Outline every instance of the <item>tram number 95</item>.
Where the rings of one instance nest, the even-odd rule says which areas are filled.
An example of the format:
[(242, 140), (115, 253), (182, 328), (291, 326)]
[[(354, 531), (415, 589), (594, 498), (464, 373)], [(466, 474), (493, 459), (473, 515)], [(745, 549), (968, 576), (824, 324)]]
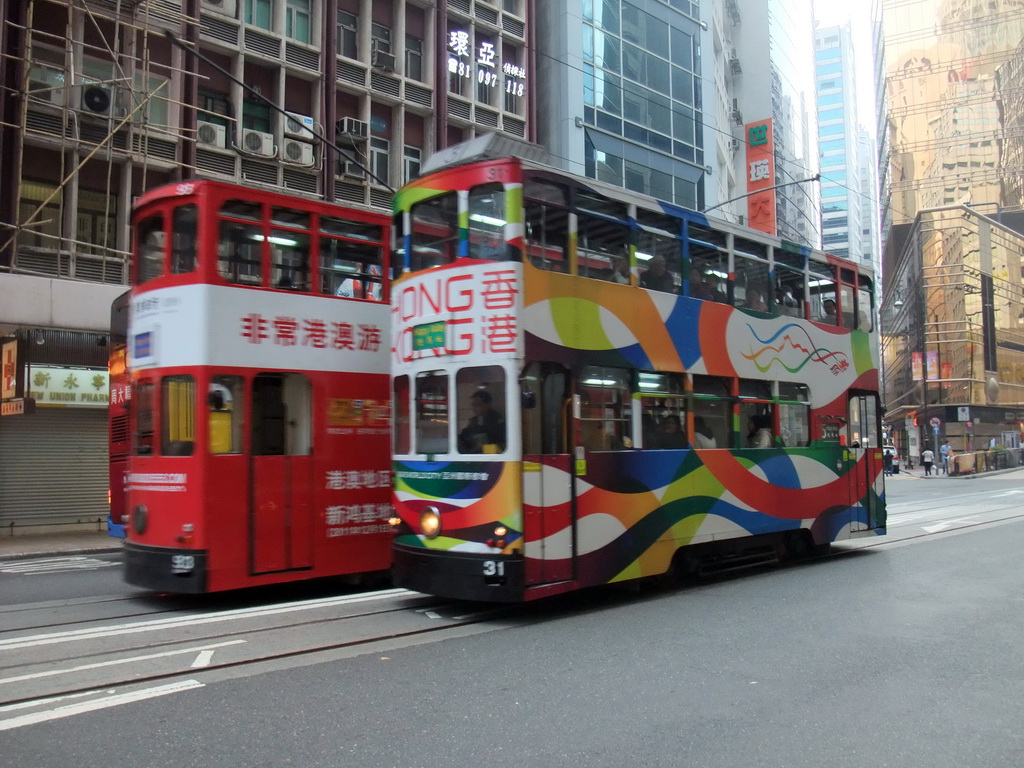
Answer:
[(195, 566), (195, 557), (190, 555), (173, 555), (171, 558), (171, 569), (172, 573), (187, 573), (193, 571)]
[(483, 562), (483, 575), (488, 577), (501, 576), (505, 575), (504, 561), (499, 561), (488, 560)]

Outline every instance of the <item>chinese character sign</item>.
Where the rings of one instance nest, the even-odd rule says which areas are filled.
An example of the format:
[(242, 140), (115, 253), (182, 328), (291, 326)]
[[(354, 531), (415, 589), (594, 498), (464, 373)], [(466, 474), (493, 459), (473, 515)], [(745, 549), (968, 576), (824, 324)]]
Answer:
[(771, 119), (745, 125), (746, 150), (745, 161), (748, 195), (748, 222), (751, 227), (773, 235), (777, 234), (776, 205), (776, 193), (772, 188), (775, 184), (773, 123)]
[[(498, 50), (493, 42), (478, 39), (475, 48), (472, 43), (469, 32), (462, 30), (450, 30), (448, 35), (447, 50), (447, 68), (450, 75), (468, 80), (476, 79), (479, 83), (490, 88), (498, 88), (503, 74), (505, 92), (514, 96), (522, 96), (525, 89), (526, 69), (510, 61), (500, 62)], [(504, 55), (509, 56), (507, 50)]]
[(457, 356), (466, 358), (516, 353), (520, 344), (519, 309), (521, 302), (520, 278), (517, 266), (509, 263), (489, 263), (427, 272), (403, 283), (394, 298), (392, 309), (395, 352), (399, 359), (406, 361), (428, 357)]

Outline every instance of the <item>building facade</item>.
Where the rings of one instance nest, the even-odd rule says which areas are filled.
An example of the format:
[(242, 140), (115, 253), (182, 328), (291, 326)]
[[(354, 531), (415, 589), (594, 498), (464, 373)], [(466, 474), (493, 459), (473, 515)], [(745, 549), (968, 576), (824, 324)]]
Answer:
[[(718, 0), (712, 20), (713, 45), (716, 53), (715, 88), (723, 99), (727, 117), (716, 126), (721, 135), (729, 135), (731, 151), (722, 194), (724, 202), (748, 193), (755, 170), (750, 169), (745, 151), (751, 142), (744, 128), (754, 123), (771, 122), (774, 163), (773, 185), (788, 185), (774, 190), (776, 234), (784, 239), (815, 247), (821, 247), (821, 209), (819, 188), (809, 180), (820, 170), (814, 75), (814, 42), (811, 0)], [(750, 213), (745, 197), (721, 207), (718, 215), (746, 224)]]
[[(72, 4), (50, 0), (0, 0), (3, 56), (0, 60), (0, 305), (0, 337), (18, 340), (19, 364), (54, 380), (90, 380), (105, 369), (111, 303), (128, 285), (131, 202), (143, 192), (163, 184), (194, 178), (214, 178), (390, 212), (392, 190), (417, 173), (421, 161), (435, 150), (489, 131), (535, 141), (534, 0), (89, 0)], [(106, 404), (92, 401), (92, 409), (57, 408), (41, 402), (35, 413), (0, 417), (0, 525), (95, 523), (106, 515)], [(315, 139), (314, 132), (332, 139), (339, 151)], [(51, 480), (39, 480), (43, 457)], [(80, 483), (84, 473), (96, 480), (86, 487)], [(67, 478), (68, 488), (53, 482), (52, 477)], [(83, 455), (95, 466), (83, 473)], [(168, 42), (168, 31), (186, 47)]]
[(818, 132), (821, 175), (821, 217), (822, 247), (834, 255), (870, 263), (871, 254), (863, 235), (864, 224), (861, 200), (862, 170), (858, 132), (857, 96), (855, 86), (855, 64), (850, 24), (817, 28), (814, 34)]
[(1015, 96), (1024, 86), (1020, 67), (1014, 64), (1024, 33), (1024, 6), (1011, 0), (882, 0), (887, 133), (880, 142), (881, 161), (887, 168), (889, 193), (883, 257), (884, 285), (882, 312), (884, 386), (887, 428), (908, 455), (917, 456), (923, 444), (949, 437), (955, 450), (986, 447), (993, 438), (1005, 446), (1019, 441), (1024, 395), (1020, 370), (1024, 323), (1021, 282), (1022, 224), (1018, 198), (1013, 190), (1022, 169), (1013, 155)]
[(549, 152), (552, 162), (565, 170), (692, 208), (703, 209), (708, 159), (705, 146), (701, 49), (701, 6), (696, 0), (547, 0), (536, 4), (537, 51), (538, 105), (537, 138)]

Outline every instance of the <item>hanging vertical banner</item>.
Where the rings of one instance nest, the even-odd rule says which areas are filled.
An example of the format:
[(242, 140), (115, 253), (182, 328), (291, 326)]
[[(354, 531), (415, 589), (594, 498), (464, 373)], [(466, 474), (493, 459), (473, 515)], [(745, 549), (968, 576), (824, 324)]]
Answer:
[(0, 350), (0, 395), (0, 399), (7, 400), (17, 397), (18, 351), (18, 341), (12, 340), (4, 341)]
[(927, 350), (927, 379), (930, 381), (937, 381), (939, 378), (938, 350)]
[(776, 191), (770, 188), (777, 184), (775, 174), (773, 122), (771, 118), (753, 123), (748, 123), (745, 127), (747, 139), (746, 154), (746, 167), (748, 198), (747, 225), (772, 235), (777, 235), (776, 200)]
[(919, 352), (913, 352), (911, 355), (911, 361), (912, 381), (923, 381), (923, 375), (922, 354)]

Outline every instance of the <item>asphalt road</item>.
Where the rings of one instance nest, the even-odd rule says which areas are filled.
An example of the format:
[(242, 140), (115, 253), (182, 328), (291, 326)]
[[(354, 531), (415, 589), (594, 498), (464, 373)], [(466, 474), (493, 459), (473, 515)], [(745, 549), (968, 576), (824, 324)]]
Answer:
[[(888, 485), (893, 536), (836, 547), (838, 554), (825, 560), (762, 570), (685, 588), (592, 591), (459, 624), (458, 605), (427, 611), (419, 600), (396, 596), (392, 611), (371, 620), (346, 602), (344, 612), (370, 626), (418, 627), (440, 620), (447, 631), (397, 634), (297, 658), (279, 658), (256, 665), (203, 669), (123, 689), (127, 705), (88, 710), (96, 694), (70, 694), (41, 708), (37, 701), (0, 707), (0, 766), (467, 766), (798, 766), (927, 768), (1024, 765), (1022, 658), (1024, 571), (1018, 567), (1024, 524), (1014, 513), (1020, 477), (1010, 475), (970, 482), (898, 480)], [(288, 618), (296, 634), (351, 632), (351, 624), (304, 623)], [(181, 639), (158, 633), (140, 642), (155, 651)], [(243, 632), (220, 629), (221, 637), (258, 639), (251, 622)], [(63, 716), (33, 721), (38, 712), (77, 707)], [(2, 670), (0, 700), (16, 669)]]

